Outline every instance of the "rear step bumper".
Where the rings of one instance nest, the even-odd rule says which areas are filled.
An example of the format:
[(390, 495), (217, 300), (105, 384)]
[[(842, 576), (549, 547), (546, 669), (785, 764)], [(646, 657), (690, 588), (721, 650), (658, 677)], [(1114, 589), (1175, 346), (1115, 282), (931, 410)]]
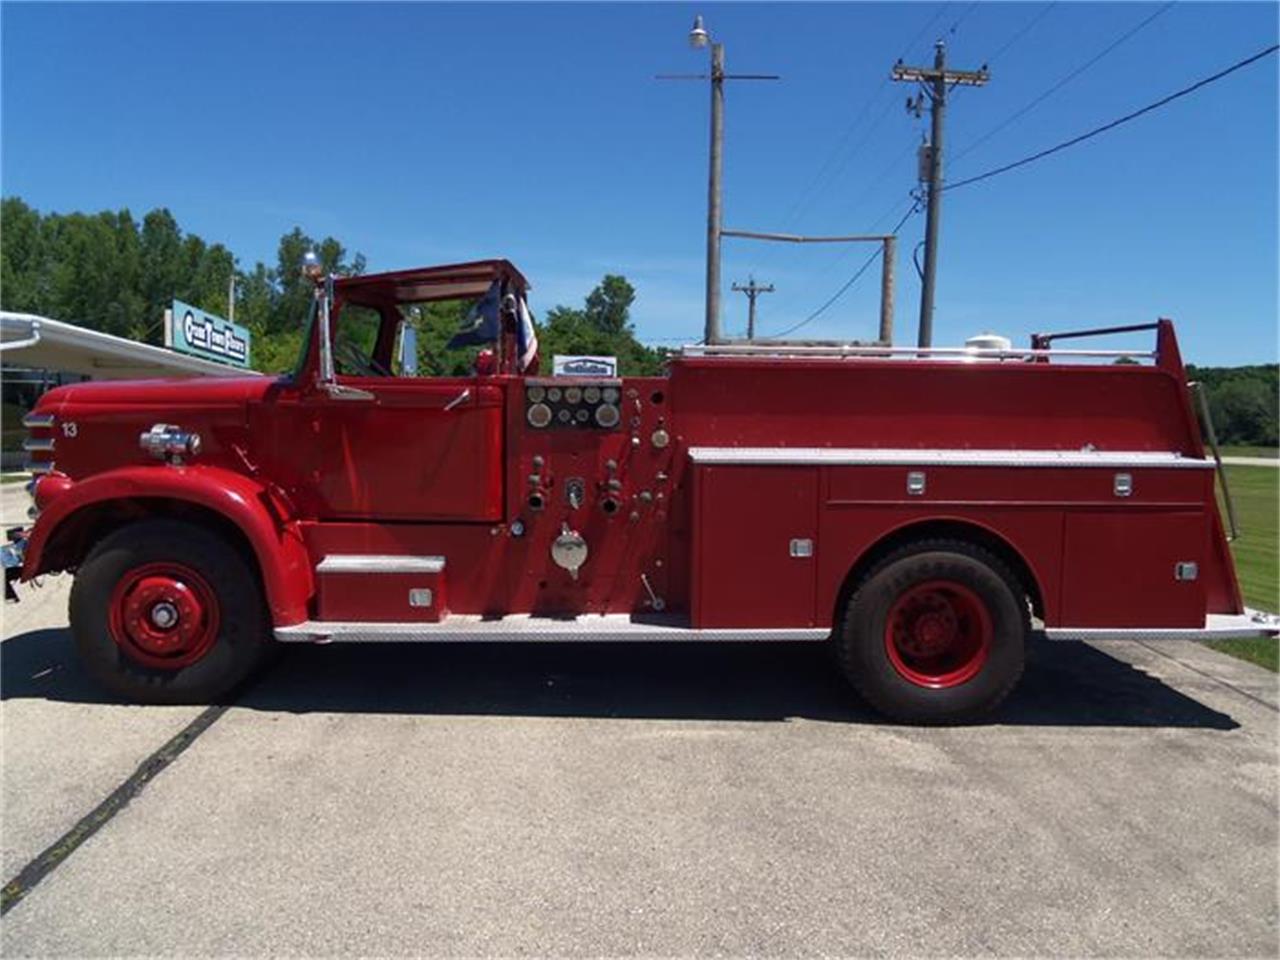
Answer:
[(1143, 640), (1148, 641), (1229, 639), (1275, 637), (1280, 631), (1280, 616), (1247, 609), (1245, 613), (1236, 615), (1208, 614), (1203, 628), (1092, 628), (1050, 627), (1043, 631), (1050, 640)]
[(633, 616), (625, 614), (592, 614), (569, 618), (511, 615), (494, 618), (453, 614), (440, 623), (308, 622), (275, 629), (276, 640), (290, 642), (572, 642), (617, 641), (645, 642), (662, 641), (822, 641), (831, 634), (827, 628), (730, 629), (697, 629), (689, 627), (683, 618), (672, 616)]

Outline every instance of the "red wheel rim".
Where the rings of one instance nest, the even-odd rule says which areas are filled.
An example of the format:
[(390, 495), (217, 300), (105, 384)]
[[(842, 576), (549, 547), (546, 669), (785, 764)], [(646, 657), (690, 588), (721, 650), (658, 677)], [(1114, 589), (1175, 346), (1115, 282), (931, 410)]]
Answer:
[(954, 581), (936, 580), (912, 586), (901, 594), (890, 609), (885, 626), (885, 645), (890, 661), (901, 676), (916, 685), (936, 689), (954, 687), (966, 682), (979, 673), (989, 656), (993, 631), (987, 607), (971, 589)]
[(109, 606), (109, 625), (113, 641), (134, 660), (149, 667), (175, 670), (195, 663), (208, 653), (216, 640), (219, 624), (219, 608), (216, 596), (204, 577), (192, 568), (172, 561), (141, 565), (127, 572), (113, 590)]

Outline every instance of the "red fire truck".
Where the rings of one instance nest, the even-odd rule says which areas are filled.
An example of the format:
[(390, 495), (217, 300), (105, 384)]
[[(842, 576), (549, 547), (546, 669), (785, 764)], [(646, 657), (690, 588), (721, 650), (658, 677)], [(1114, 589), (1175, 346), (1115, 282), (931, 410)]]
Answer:
[[(1208, 456), (1171, 323), (1147, 324), (1156, 348), (1146, 353), (1055, 348), (1067, 334), (1037, 336), (1029, 349), (930, 349), (754, 343), (685, 347), (662, 377), (537, 377), (524, 370), (516, 338), (527, 282), (510, 262), (495, 260), (338, 279), (317, 275), (305, 350), (292, 376), (80, 384), (51, 390), (27, 418), (36, 517), (31, 528), (11, 531), (5, 562), (20, 579), (74, 570), (69, 622), (83, 663), (111, 691), (145, 702), (218, 699), (246, 678), (277, 642), (474, 641), (828, 641), (855, 690), (886, 715), (917, 722), (965, 721), (991, 710), (1019, 681), (1032, 628), (1055, 640), (1273, 635), (1274, 623), (1244, 609), (1215, 495), (1215, 457)], [(470, 376), (396, 376), (396, 338), (413, 305), (490, 297), (501, 303), (495, 343)]]

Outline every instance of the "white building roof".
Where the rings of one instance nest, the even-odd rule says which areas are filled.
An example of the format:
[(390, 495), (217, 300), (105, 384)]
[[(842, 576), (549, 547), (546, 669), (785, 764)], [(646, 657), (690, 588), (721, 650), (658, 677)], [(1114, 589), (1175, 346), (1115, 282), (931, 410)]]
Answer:
[(0, 357), (5, 362), (27, 367), (78, 373), (97, 379), (140, 379), (165, 377), (234, 376), (252, 375), (256, 371), (230, 366), (37, 315), (0, 311)]

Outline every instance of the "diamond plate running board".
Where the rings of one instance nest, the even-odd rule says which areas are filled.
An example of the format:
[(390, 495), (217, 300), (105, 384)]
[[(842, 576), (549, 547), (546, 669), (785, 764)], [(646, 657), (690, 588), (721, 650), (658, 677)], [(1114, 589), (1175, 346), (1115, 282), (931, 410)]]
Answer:
[(287, 642), (584, 642), (607, 641), (645, 642), (679, 641), (822, 641), (831, 634), (827, 628), (690, 628), (682, 618), (671, 616), (633, 616), (625, 614), (588, 614), (570, 618), (543, 617), (523, 614), (494, 618), (456, 614), (439, 623), (323, 622), (311, 621), (275, 629), (276, 640)]
[(1208, 614), (1203, 628), (1168, 628), (1150, 627), (1128, 628), (1090, 628), (1050, 627), (1043, 631), (1050, 640), (1139, 640), (1143, 641), (1198, 640), (1274, 637), (1280, 632), (1280, 618), (1273, 614), (1246, 609), (1245, 613), (1236, 615)]

